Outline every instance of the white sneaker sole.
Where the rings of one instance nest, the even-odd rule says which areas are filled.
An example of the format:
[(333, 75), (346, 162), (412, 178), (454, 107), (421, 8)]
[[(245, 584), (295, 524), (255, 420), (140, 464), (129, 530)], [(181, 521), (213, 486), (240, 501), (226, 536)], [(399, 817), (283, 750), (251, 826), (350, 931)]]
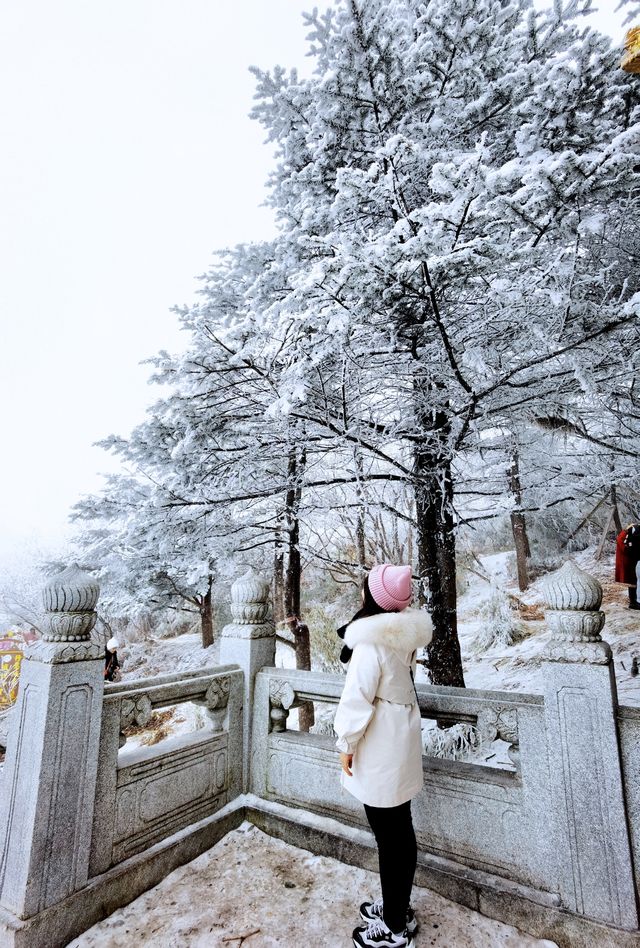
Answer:
[[(408, 932), (411, 937), (416, 936), (419, 926), (416, 920), (411, 928), (408, 927)], [(362, 920), (366, 922), (372, 921), (374, 917), (372, 916), (366, 916), (361, 910), (359, 913)], [(376, 919), (380, 916), (375, 916)]]
[[(415, 941), (413, 935), (410, 935), (407, 943), (406, 948), (415, 948)], [(353, 937), (352, 940), (354, 948), (363, 948)]]

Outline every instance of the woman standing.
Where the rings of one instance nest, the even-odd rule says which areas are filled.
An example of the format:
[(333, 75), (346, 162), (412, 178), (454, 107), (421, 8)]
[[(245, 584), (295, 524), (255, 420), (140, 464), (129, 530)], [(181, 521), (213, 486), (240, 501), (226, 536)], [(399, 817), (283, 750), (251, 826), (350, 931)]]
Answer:
[(361, 904), (360, 913), (366, 924), (353, 930), (353, 943), (356, 948), (413, 948), (417, 924), (410, 899), (417, 858), (416, 840), (411, 817), (410, 801), (423, 787), (421, 720), (413, 678), (415, 671), (417, 650), (431, 642), (432, 624), (426, 612), (407, 608), (412, 600), (411, 567), (383, 564), (374, 567), (364, 581), (363, 606), (350, 623), (338, 632), (344, 639), (343, 662), (352, 652), (342, 695), (335, 715), (334, 726), (342, 766), (341, 785), (361, 802), (377, 842), (382, 898)]

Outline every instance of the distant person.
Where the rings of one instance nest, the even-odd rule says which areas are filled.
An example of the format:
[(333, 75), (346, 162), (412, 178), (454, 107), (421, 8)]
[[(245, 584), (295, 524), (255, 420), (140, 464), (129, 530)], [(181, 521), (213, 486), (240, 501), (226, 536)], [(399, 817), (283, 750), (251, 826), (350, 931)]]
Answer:
[(105, 681), (118, 681), (121, 677), (120, 664), (118, 659), (117, 650), (120, 644), (116, 638), (110, 638), (106, 645), (105, 652), (105, 664), (104, 675)]
[(615, 572), (615, 581), (628, 586), (629, 604), (629, 609), (640, 609), (637, 596), (640, 558), (640, 524), (633, 523), (618, 534), (616, 545)]
[(417, 847), (409, 802), (423, 787), (421, 718), (414, 681), (417, 651), (432, 640), (432, 624), (427, 612), (407, 608), (412, 600), (411, 566), (383, 564), (374, 567), (365, 579), (362, 591), (363, 604), (350, 623), (337, 631), (345, 643), (340, 660), (349, 662), (345, 683), (333, 724), (342, 767), (341, 785), (361, 802), (377, 843), (382, 898), (360, 904), (360, 916), (367, 924), (354, 928), (352, 935), (355, 948), (414, 948), (417, 922), (410, 900), (417, 859)]

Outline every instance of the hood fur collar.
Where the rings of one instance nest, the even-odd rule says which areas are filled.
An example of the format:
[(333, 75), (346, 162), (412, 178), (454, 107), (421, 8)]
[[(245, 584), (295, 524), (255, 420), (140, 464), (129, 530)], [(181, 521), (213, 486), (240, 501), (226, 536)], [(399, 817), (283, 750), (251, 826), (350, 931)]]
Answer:
[(352, 649), (360, 642), (368, 642), (385, 645), (396, 650), (412, 652), (417, 649), (428, 645), (432, 637), (432, 623), (428, 613), (422, 610), (407, 608), (398, 613), (382, 613), (362, 618), (350, 623), (345, 630), (344, 641), (347, 646)]

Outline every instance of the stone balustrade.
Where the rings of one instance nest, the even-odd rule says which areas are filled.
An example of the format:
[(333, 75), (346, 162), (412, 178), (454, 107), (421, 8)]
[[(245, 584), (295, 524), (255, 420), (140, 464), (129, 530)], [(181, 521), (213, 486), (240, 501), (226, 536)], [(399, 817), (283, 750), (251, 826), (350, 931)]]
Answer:
[[(130, 901), (178, 866), (204, 851), (245, 818), (295, 844), (373, 869), (377, 866), (375, 847), (360, 804), (342, 788), (334, 735), (288, 729), (289, 710), (309, 701), (335, 706), (340, 697), (345, 676), (275, 668), (275, 633), (269, 613), (269, 585), (251, 570), (231, 587), (233, 622), (222, 630), (219, 667), (103, 686), (103, 658), (89, 639), (100, 593), (94, 580), (74, 567), (48, 583), (44, 594), (48, 615), (45, 638), (26, 651), (0, 795), (0, 943), (8, 948), (58, 948), (113, 909)], [(546, 582), (550, 639), (543, 661), (543, 695), (482, 691), (416, 684), (421, 715), (442, 725), (471, 723), (485, 741), (505, 740), (513, 768), (499, 769), (473, 762), (423, 757), (424, 788), (411, 804), (419, 846), (416, 882), (562, 946), (639, 945), (636, 875), (640, 868), (640, 710), (618, 707), (611, 651), (601, 636), (604, 624), (599, 583), (569, 562)], [(123, 734), (131, 725), (145, 725), (156, 709), (192, 701), (207, 710), (208, 727), (148, 747), (130, 748)]]

